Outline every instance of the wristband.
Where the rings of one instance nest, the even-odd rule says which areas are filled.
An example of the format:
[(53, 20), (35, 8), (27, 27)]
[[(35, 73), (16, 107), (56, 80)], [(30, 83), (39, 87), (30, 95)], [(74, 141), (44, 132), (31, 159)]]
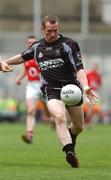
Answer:
[(90, 89), (90, 87), (89, 86), (85, 86), (83, 87), (84, 91), (86, 91)]

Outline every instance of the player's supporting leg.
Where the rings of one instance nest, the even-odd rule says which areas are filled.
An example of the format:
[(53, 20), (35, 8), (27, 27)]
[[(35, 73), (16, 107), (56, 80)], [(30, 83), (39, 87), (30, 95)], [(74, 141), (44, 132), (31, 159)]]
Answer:
[(26, 143), (31, 144), (32, 143), (33, 135), (34, 130), (36, 122), (35, 118), (36, 110), (36, 102), (33, 96), (32, 98), (28, 98), (26, 104), (27, 102), (27, 111), (26, 126), (26, 133), (22, 135), (22, 138)]
[(93, 110), (93, 105), (91, 104), (87, 104), (88, 107), (85, 118), (85, 127), (91, 127), (94, 113)]
[(69, 164), (73, 167), (79, 167), (78, 159), (77, 158), (75, 152), (74, 154), (74, 149), (71, 136), (67, 127), (67, 119), (65, 111), (66, 113), (66, 111), (64, 103), (61, 101), (56, 99), (53, 99), (49, 100), (47, 104), (48, 106), (49, 111), (54, 118), (55, 120), (56, 129), (57, 135), (59, 139), (63, 146), (63, 151), (65, 151), (66, 155), (66, 159)]
[(42, 121), (46, 123), (49, 123), (51, 120), (51, 116), (48, 110), (47, 105), (45, 101), (45, 100), (42, 99), (43, 108), (42, 113)]
[(84, 123), (84, 115), (83, 111), (82, 106), (76, 106), (78, 107), (74, 106), (76, 107), (72, 106), (68, 106), (67, 109), (70, 116), (71, 123), (71, 127), (69, 129), (70, 134), (72, 139), (74, 151), (75, 155), (76, 154), (75, 150), (76, 142), (78, 134), (82, 132), (84, 124), (83, 121)]

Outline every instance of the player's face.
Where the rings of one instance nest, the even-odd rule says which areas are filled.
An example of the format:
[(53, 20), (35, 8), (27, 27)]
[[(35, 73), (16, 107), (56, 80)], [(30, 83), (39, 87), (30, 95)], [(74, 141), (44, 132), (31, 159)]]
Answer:
[(51, 24), (50, 22), (46, 22), (44, 29), (43, 27), (43, 32), (45, 39), (48, 43), (52, 43), (56, 41), (58, 39), (59, 35), (58, 36), (59, 30), (59, 26), (58, 22), (54, 23)]
[(27, 40), (27, 46), (30, 47), (36, 40), (37, 42), (36, 38), (30, 38), (28, 39)]

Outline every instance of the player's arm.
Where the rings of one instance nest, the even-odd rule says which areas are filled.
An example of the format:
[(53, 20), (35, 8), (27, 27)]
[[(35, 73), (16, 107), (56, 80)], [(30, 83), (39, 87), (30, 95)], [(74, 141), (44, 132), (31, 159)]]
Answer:
[(0, 58), (0, 71), (2, 71), (1, 64), (2, 63), (1, 56)]
[(12, 57), (8, 59), (6, 59), (2, 62), (0, 63), (1, 65), (0, 66), (3, 72), (8, 72), (12, 71), (12, 67), (9, 66), (12, 65), (17, 65), (25, 62), (26, 61), (27, 61), (34, 58), (34, 56), (35, 46), (34, 48), (35, 44), (33, 47), (33, 45), (26, 51), (22, 52), (22, 53)]
[(12, 67), (9, 65), (15, 65), (23, 63), (24, 61), (21, 55), (22, 54), (19, 54), (17, 55), (7, 59), (5, 59), (2, 61), (1, 62), (1, 68), (3, 72), (8, 72), (12, 71)]
[(80, 50), (79, 46), (77, 42), (75, 42), (72, 47), (73, 57), (75, 61), (75, 66), (77, 74), (77, 78), (81, 84), (83, 88), (86, 95), (91, 102), (95, 102), (97, 99), (98, 98), (94, 93), (92, 89), (92, 87), (89, 87), (87, 78), (86, 73), (84, 69), (84, 68), (83, 64)]
[(83, 64), (80, 50), (79, 46), (77, 42), (73, 42), (72, 45), (72, 52), (74, 53), (72, 53), (74, 61), (74, 68), (77, 73), (77, 77), (82, 86), (82, 87), (86, 89), (87, 88), (88, 90), (89, 87), (87, 78), (86, 73), (85, 73)]
[(89, 87), (87, 77), (84, 69), (81, 69), (77, 71), (77, 77), (83, 88), (84, 89), (88, 89)]
[(93, 103), (95, 103), (98, 99), (97, 95), (93, 92), (92, 87), (89, 87), (87, 78), (86, 73), (84, 70), (85, 69), (79, 69), (81, 70), (77, 71), (77, 77), (83, 88), (85, 93), (89, 100)]
[(17, 77), (16, 80), (16, 84), (20, 85), (22, 80), (23, 79), (27, 76), (26, 75), (25, 65), (23, 65), (23, 67), (20, 73)]

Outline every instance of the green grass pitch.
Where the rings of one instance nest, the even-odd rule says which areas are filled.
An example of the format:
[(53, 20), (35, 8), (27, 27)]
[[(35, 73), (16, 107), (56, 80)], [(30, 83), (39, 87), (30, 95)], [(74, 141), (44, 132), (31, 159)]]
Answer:
[(111, 180), (111, 125), (94, 125), (92, 128), (84, 130), (78, 138), (76, 149), (80, 162), (80, 168), (76, 169), (70, 167), (70, 166), (65, 160), (65, 155), (62, 151), (62, 147), (56, 136), (56, 132), (48, 125), (41, 124), (37, 124), (35, 132), (34, 141), (32, 145), (25, 144), (20, 137), (23, 132), (24, 132), (25, 128), (25, 124), (14, 123), (8, 124), (10, 123), (0, 123), (0, 180)]

